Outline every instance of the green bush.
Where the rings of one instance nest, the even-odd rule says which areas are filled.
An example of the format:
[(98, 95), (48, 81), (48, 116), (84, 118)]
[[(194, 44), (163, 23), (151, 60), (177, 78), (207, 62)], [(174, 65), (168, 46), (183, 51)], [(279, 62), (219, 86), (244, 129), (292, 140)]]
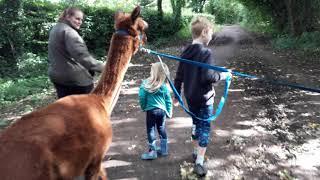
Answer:
[(88, 47), (93, 53), (99, 56), (103, 56), (106, 54), (106, 50), (109, 46), (110, 40), (112, 35), (114, 31), (114, 11), (106, 7), (83, 7), (82, 9), (86, 15), (84, 23), (81, 29), (81, 34), (85, 40)]
[(37, 76), (39, 77), (27, 78), (29, 79), (22, 78), (18, 78), (13, 80), (5, 79), (0, 79), (0, 105), (7, 105), (13, 102), (17, 101), (30, 95), (32, 95), (43, 92), (43, 91), (47, 91), (47, 89), (51, 88), (51, 84), (47, 76)]
[[(66, 6), (66, 4), (55, 4), (47, 1), (39, 0), (23, 0), (23, 9), (19, 15), (18, 22), (9, 22), (13, 24), (21, 23), (18, 25), (23, 32), (23, 38), (19, 38), (19, 42), (22, 42), (24, 52), (14, 60), (6, 55), (10, 53), (10, 49), (3, 49), (9, 47), (6, 35), (0, 30), (0, 49), (1, 53), (0, 58), (2, 65), (0, 68), (0, 105), (6, 105), (24, 98), (31, 95), (36, 95), (52, 87), (47, 75), (47, 46), (49, 31), (57, 21), (59, 15)], [(91, 7), (83, 4), (79, 6), (86, 14), (84, 23), (80, 33), (84, 38), (90, 51), (98, 56), (104, 56), (109, 45), (111, 36), (114, 31), (114, 10), (104, 7)], [(163, 18), (158, 17), (156, 11), (143, 11), (143, 16), (149, 24), (150, 28), (147, 33), (149, 44), (153, 42), (163, 42), (164, 37), (173, 37), (179, 30), (170, 14), (165, 14)], [(190, 20), (182, 18), (183, 24), (187, 24)], [(8, 25), (9, 21), (1, 21), (3, 26)]]
[(18, 59), (18, 77), (23, 78), (29, 78), (41, 76), (45, 76), (47, 74), (48, 62), (47, 55), (39, 56), (35, 54), (31, 53), (26, 53)]
[(239, 23), (243, 20), (246, 9), (238, 2), (234, 0), (226, 0), (222, 1), (218, 0), (210, 0), (206, 8), (206, 12), (215, 16), (215, 22), (218, 24), (230, 24)]
[(34, 95), (38, 93), (43, 93), (41, 92), (46, 91), (52, 87), (47, 75), (47, 55), (40, 56), (32, 53), (24, 53), (18, 60), (17, 68), (18, 66), (18, 72), (15, 72), (15, 77), (0, 78), (0, 105), (6, 105), (19, 100), (26, 97), (30, 95)]
[(178, 31), (179, 31), (179, 27), (177, 25), (174, 21), (171, 14), (164, 14), (163, 18), (157, 15), (159, 14), (155, 11), (144, 11), (142, 16), (143, 16), (146, 21), (148, 22), (149, 26), (148, 30), (147, 31), (148, 41), (151, 42), (156, 41), (160, 38), (162, 38), (172, 36)]
[[(47, 53), (48, 38), (50, 30), (55, 24), (61, 12), (70, 4), (62, 3), (52, 3), (48, 1), (40, 0), (25, 0), (18, 4), (16, 9), (20, 10), (16, 13), (5, 13), (1, 12), (1, 25), (6, 28), (1, 28), (0, 33), (0, 58), (2, 65), (0, 68), (0, 77), (14, 77), (17, 71), (18, 60), (22, 61), (26, 58), (20, 58), (18, 57), (25, 52), (30, 52), (34, 54)], [(85, 4), (79, 4), (78, 7), (83, 10), (86, 16), (80, 33), (84, 38), (90, 52), (97, 55), (98, 58), (105, 55), (109, 45), (112, 34), (114, 31), (114, 10), (107, 7), (99, 7), (89, 6)], [(151, 11), (151, 10), (144, 9), (143, 16), (150, 25), (150, 29), (147, 33), (149, 43), (165, 37), (171, 37), (182, 28), (176, 24), (184, 24), (185, 19), (182, 17), (182, 23), (175, 23), (171, 14), (165, 14), (161, 19), (155, 10)], [(17, 46), (21, 52), (18, 56), (12, 56), (12, 42), (18, 42)], [(15, 32), (17, 35), (12, 34), (13, 39), (8, 38), (7, 32), (4, 31), (8, 26), (11, 32)], [(0, 9), (11, 8), (5, 4), (8, 0), (0, 2)], [(10, 18), (12, 14), (16, 18)], [(2, 20), (4, 16), (6, 19)], [(18, 29), (19, 31), (13, 30)], [(7, 15), (7, 17), (2, 15)]]
[(0, 14), (1, 12), (0, 19), (0, 54), (1, 58), (0, 77), (5, 75), (12, 76), (5, 71), (12, 68), (16, 70), (16, 66), (17, 59), (23, 52), (24, 44), (24, 40), (25, 36), (23, 28), (23, 21), (26, 20), (22, 17), (23, 11), (22, 4), (23, 4), (22, 0), (14, 0), (16, 1), (8, 0), (2, 0), (0, 3)]
[(63, 9), (63, 6), (58, 4), (54, 4), (47, 1), (35, 0), (24, 1), (24, 15), (25, 19), (24, 24), (25, 33), (27, 34), (26, 38), (24, 39), (25, 43), (25, 51), (35, 53), (42, 52), (46, 52), (47, 50), (49, 32), (58, 19), (59, 13), (61, 13)]
[(274, 34), (276, 29), (274, 23), (273, 25), (273, 20), (270, 15), (261, 10), (263, 8), (252, 6), (248, 6), (248, 4), (242, 4), (244, 0), (223, 0), (225, 1), (217, 0), (209, 0), (209, 1), (206, 7), (206, 12), (213, 15), (215, 18), (215, 22), (222, 25), (225, 24), (239, 24), (243, 26), (252, 31), (263, 33)]
[(245, 27), (251, 31), (260, 33), (269, 34), (275, 34), (279, 33), (272, 22), (272, 18), (269, 16), (260, 12), (259, 9), (250, 9), (250, 10), (246, 8), (243, 12), (243, 15), (244, 17), (240, 23), (243, 27)]
[(319, 31), (317, 32), (306, 32), (301, 35), (302, 36), (295, 37), (288, 35), (282, 35), (275, 38), (272, 43), (273, 43), (273, 46), (280, 49), (294, 49), (313, 50), (317, 50), (320, 46), (320, 33)]

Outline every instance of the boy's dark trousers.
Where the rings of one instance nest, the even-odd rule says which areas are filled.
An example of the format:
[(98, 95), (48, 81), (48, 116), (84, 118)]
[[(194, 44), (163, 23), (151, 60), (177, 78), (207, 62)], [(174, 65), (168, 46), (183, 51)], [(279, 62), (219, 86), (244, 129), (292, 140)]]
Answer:
[(80, 94), (87, 94), (91, 92), (94, 87), (93, 83), (87, 86), (68, 86), (55, 83), (53, 83), (57, 93), (58, 99), (62, 98), (69, 95)]

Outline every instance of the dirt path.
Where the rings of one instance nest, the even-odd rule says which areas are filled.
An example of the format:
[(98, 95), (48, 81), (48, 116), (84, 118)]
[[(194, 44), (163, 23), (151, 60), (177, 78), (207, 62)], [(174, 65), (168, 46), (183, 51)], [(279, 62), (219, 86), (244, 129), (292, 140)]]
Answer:
[[(314, 159), (314, 157), (319, 157), (320, 143), (319, 136), (320, 116), (319, 112), (320, 100), (319, 94), (305, 92), (279, 87), (272, 86), (238, 78), (234, 78), (227, 104), (218, 120), (212, 123), (213, 131), (211, 143), (208, 148), (206, 161), (209, 172), (205, 179), (319, 179), (320, 160)], [(191, 118), (184, 113), (181, 108), (174, 108), (174, 117), (167, 121), (167, 128), (170, 140), (170, 155), (165, 158), (160, 158), (155, 161), (143, 161), (139, 158), (141, 153), (146, 150), (145, 115), (139, 110), (137, 98), (138, 80), (148, 77), (149, 63), (157, 60), (153, 58), (145, 61), (144, 56), (136, 58), (133, 62), (134, 66), (129, 69), (123, 91), (113, 116), (114, 130), (115, 136), (112, 147), (108, 155), (109, 160), (105, 162), (110, 179), (196, 179), (192, 173), (190, 132)], [(256, 43), (242, 44), (244, 42), (252, 42), (251, 37), (238, 37), (239, 33), (234, 36), (232, 41), (223, 42), (215, 41), (220, 46), (213, 46), (217, 63), (249, 74), (287, 79), (315, 87), (319, 87), (320, 82), (316, 75), (319, 71), (319, 59), (305, 59), (306, 63), (302, 63), (297, 55), (291, 52), (275, 52), (268, 45)], [(181, 51), (181, 47), (169, 47), (160, 51), (178, 55)], [(164, 60), (169, 65), (173, 76), (177, 66), (176, 62)], [(223, 87), (221, 83), (217, 88), (219, 98)], [(229, 33), (238, 27), (227, 28)], [(245, 31), (236, 29), (236, 32)]]
[[(289, 89), (234, 77), (228, 99), (223, 111), (216, 122), (212, 123), (212, 132), (211, 141), (207, 151), (206, 162), (209, 172), (205, 179), (301, 179), (320, 179), (320, 111), (320, 94)], [(145, 115), (139, 108), (137, 95), (140, 80), (145, 78), (149, 75), (150, 63), (155, 62), (155, 57), (144, 55), (137, 55), (133, 60), (126, 75), (119, 100), (112, 115), (112, 119), (114, 135), (112, 146), (105, 159), (104, 164), (110, 180), (123, 179), (156, 180), (197, 179), (192, 172), (190, 131), (191, 125), (191, 118), (178, 107), (174, 107), (174, 117), (167, 121), (167, 128), (170, 152), (169, 156), (152, 161), (140, 161), (140, 155), (147, 149), (145, 123)], [(291, 51), (275, 51), (267, 44), (256, 42), (254, 37), (237, 26), (228, 26), (222, 32), (218, 33), (212, 46), (218, 65), (225, 66), (249, 74), (265, 77), (278, 78), (319, 88), (320, 82), (318, 76), (320, 72), (319, 56), (307, 56)], [(29, 106), (27, 100), (14, 106), (2, 109), (0, 118), (10, 120), (26, 112), (24, 107)], [(171, 54), (179, 55), (183, 46), (173, 46), (157, 50)], [(168, 65), (173, 77), (177, 66), (177, 62), (170, 60), (164, 60)], [(223, 82), (216, 87), (217, 93), (216, 102), (218, 101), (223, 89)], [(39, 105), (53, 101), (53, 96), (49, 94), (44, 102)]]

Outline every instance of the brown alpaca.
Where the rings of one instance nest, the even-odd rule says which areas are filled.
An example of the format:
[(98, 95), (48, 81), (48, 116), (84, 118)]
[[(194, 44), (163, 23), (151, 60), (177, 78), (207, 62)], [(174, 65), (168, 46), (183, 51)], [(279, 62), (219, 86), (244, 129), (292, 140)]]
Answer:
[(139, 32), (143, 34), (147, 24), (139, 17), (140, 13), (140, 7), (136, 7), (131, 14), (119, 12), (115, 14), (115, 26), (116, 30), (121, 29), (121, 33), (115, 33), (112, 38), (107, 61), (106, 67), (98, 84), (91, 94), (87, 95), (74, 95), (63, 98), (43, 108), (26, 115), (5, 130), (0, 135), (0, 180), (71, 180), (79, 176), (84, 175), (86, 179), (97, 179), (100, 177), (106, 180), (106, 176), (101, 166), (101, 162), (111, 143), (112, 139), (112, 129), (110, 120), (110, 116), (113, 107), (116, 102), (120, 87), (132, 55), (137, 52), (139, 44)]

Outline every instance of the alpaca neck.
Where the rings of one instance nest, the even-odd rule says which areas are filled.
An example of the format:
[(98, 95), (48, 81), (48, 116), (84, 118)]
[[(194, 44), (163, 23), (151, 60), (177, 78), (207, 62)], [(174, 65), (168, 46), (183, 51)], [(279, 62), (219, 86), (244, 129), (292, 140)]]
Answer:
[(118, 97), (122, 81), (126, 72), (134, 50), (133, 49), (134, 45), (133, 44), (133, 37), (114, 34), (112, 38), (111, 43), (109, 50), (107, 63), (98, 84), (92, 93), (103, 97), (105, 104), (106, 109), (111, 113), (112, 109), (116, 102)]

